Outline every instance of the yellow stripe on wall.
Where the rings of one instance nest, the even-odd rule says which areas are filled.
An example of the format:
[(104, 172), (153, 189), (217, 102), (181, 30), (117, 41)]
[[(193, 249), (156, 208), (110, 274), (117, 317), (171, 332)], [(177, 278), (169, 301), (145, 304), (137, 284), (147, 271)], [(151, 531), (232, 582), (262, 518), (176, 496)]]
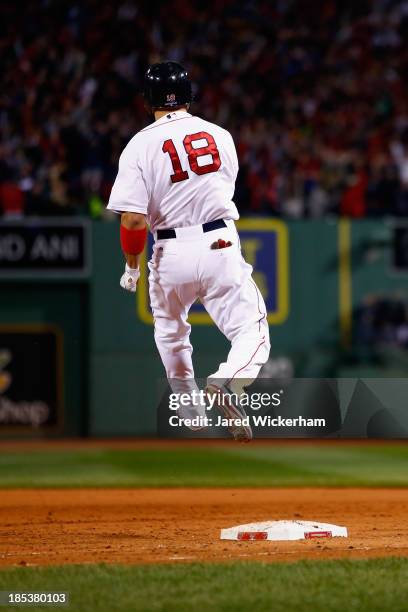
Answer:
[(338, 249), (339, 271), (339, 313), (340, 335), (341, 344), (345, 347), (350, 347), (352, 338), (352, 282), (351, 259), (351, 222), (347, 219), (340, 219), (338, 223)]

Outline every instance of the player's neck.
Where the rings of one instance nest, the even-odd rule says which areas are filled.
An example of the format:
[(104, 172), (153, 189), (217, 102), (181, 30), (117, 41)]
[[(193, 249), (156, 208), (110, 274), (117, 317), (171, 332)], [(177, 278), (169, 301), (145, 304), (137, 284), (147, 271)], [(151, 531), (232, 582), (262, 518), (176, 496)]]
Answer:
[[(155, 121), (159, 120), (159, 119), (168, 114), (175, 111), (169, 110), (156, 110), (158, 111), (154, 111), (154, 113)], [(178, 111), (187, 113), (187, 107), (182, 107), (175, 109)]]

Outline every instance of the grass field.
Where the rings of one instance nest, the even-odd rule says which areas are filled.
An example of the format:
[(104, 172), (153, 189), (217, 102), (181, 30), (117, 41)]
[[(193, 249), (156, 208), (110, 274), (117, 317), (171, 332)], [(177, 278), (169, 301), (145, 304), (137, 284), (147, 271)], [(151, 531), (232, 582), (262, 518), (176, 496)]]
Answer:
[[(288, 564), (249, 562), (123, 566), (107, 565), (83, 565), (39, 568), (23, 567), (6, 568), (0, 571), (0, 590), (70, 591), (71, 603), (68, 609), (80, 612), (151, 611), (186, 612), (199, 610), (232, 611), (367, 612), (408, 611), (408, 558), (386, 558), (372, 560), (306, 561)], [(311, 486), (408, 487), (408, 446), (402, 443), (361, 445), (357, 442), (344, 445), (291, 445), (279, 444), (244, 446), (193, 446), (150, 449), (144, 446), (130, 450), (97, 447), (85, 450), (73, 449), (24, 452), (0, 452), (0, 488), (31, 487), (204, 487)], [(30, 607), (37, 610), (50, 608)]]
[[(0, 590), (31, 591), (49, 590), (70, 592), (70, 608), (78, 612), (146, 611), (186, 612), (206, 611), (307, 612), (387, 612), (406, 611), (408, 598), (408, 559), (389, 558), (384, 560), (312, 562), (307, 561), (288, 564), (241, 563), (227, 564), (193, 564), (142, 566), (78, 566), (31, 569), (25, 568), (0, 571)], [(37, 611), (50, 608), (38, 606)]]
[(267, 445), (216, 447), (179, 447), (163, 449), (114, 450), (107, 448), (92, 448), (88, 450), (35, 451), (30, 453), (0, 452), (0, 487), (140, 487), (181, 486), (214, 487), (335, 486), (408, 486), (408, 444), (397, 444), (361, 445), (356, 444), (322, 446), (273, 444)]

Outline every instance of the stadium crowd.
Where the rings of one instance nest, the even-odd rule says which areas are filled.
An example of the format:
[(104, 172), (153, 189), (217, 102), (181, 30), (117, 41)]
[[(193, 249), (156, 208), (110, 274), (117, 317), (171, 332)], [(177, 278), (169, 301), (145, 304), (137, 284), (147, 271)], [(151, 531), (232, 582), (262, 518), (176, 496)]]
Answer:
[(405, 296), (386, 294), (384, 295), (372, 295), (366, 296), (361, 306), (357, 308), (354, 314), (355, 334), (355, 341), (357, 345), (373, 348), (388, 346), (398, 347), (408, 349), (408, 307)]
[(116, 173), (120, 151), (133, 134), (148, 122), (140, 92), (147, 64), (168, 58), (186, 65), (196, 86), (196, 102), (191, 111), (228, 128), (235, 138), (241, 166), (235, 199), (242, 212), (298, 217), (337, 214), (355, 217), (408, 214), (408, 46), (408, 0), (275, 0), (199, 0), (164, 2), (153, 0), (99, 2), (95, 0), (29, 0), (0, 4), (1, 39), (0, 148), (0, 212), (9, 216), (29, 214), (89, 214), (98, 216), (102, 211)]

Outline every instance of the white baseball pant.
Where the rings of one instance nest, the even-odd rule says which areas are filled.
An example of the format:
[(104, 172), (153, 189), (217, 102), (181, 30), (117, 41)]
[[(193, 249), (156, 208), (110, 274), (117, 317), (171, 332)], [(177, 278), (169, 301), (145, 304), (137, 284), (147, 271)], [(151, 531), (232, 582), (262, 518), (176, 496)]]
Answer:
[[(209, 378), (220, 380), (232, 388), (250, 384), (257, 376), (262, 366), (268, 359), (270, 348), (269, 333), (264, 300), (251, 276), (253, 267), (245, 262), (241, 254), (239, 238), (234, 221), (226, 220), (226, 227), (204, 233), (201, 225), (176, 229), (176, 238), (155, 241), (152, 257), (149, 263), (149, 289), (155, 329), (155, 340), (166, 371), (167, 378), (182, 380), (194, 378), (192, 355), (193, 350), (190, 340), (191, 327), (187, 320), (189, 309), (198, 297), (214, 322), (232, 344), (227, 358)], [(219, 239), (232, 242), (232, 246), (213, 250), (210, 246)], [(190, 379), (189, 387), (194, 384)]]

